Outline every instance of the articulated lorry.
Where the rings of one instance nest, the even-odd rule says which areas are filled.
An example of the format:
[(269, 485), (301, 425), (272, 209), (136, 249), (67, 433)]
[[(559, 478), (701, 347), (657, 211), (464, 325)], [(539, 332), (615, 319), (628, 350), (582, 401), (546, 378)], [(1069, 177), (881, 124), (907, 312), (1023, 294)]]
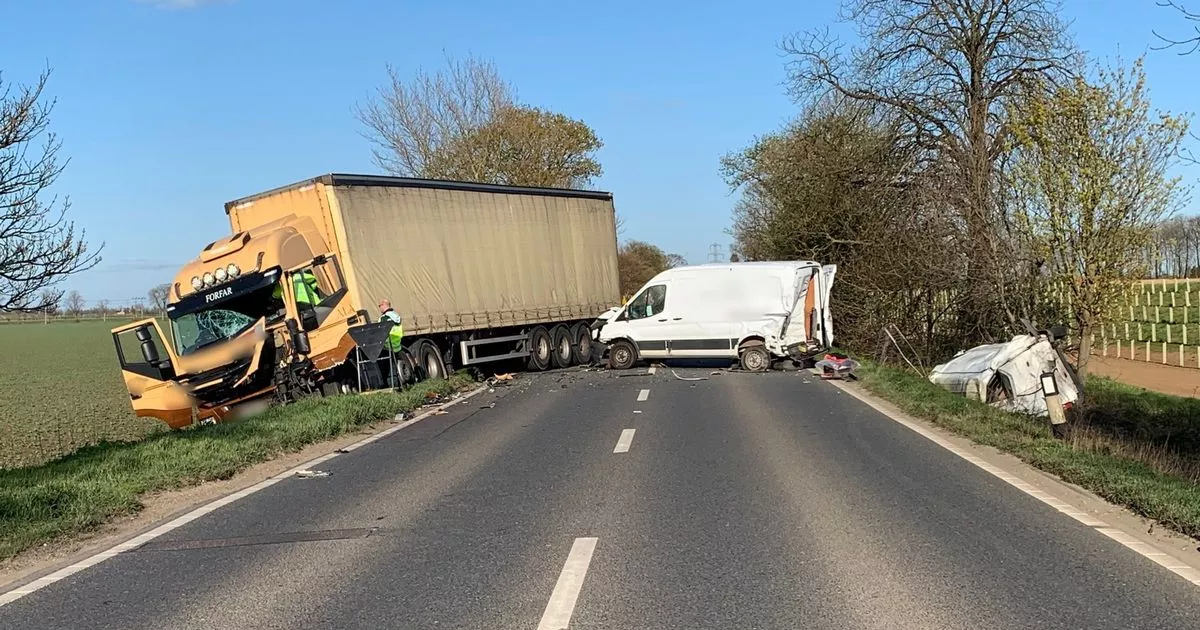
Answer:
[(231, 235), (209, 244), (171, 281), (165, 323), (151, 318), (111, 330), (134, 412), (178, 428), (197, 423), (218, 422), (275, 400), (286, 401), (305, 395), (349, 392), (362, 390), (361, 330), (377, 325), (379, 300), (388, 299), (402, 319), (404, 355), (419, 378), (438, 378), (464, 366), (509, 360), (535, 371), (590, 362), (594, 348), (591, 323), (619, 300), (615, 212), (610, 192), (504, 186), (360, 175), (329, 174), (226, 203)]

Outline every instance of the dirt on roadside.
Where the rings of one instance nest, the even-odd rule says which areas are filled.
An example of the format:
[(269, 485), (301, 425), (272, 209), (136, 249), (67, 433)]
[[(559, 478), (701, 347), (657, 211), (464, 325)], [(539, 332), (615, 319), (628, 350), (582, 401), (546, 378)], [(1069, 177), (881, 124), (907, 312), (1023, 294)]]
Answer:
[(1094, 374), (1107, 377), (1131, 385), (1167, 394), (1188, 397), (1200, 397), (1200, 370), (1195, 368), (1181, 367), (1151, 362), (1110, 357), (1092, 356), (1089, 363), (1089, 370)]

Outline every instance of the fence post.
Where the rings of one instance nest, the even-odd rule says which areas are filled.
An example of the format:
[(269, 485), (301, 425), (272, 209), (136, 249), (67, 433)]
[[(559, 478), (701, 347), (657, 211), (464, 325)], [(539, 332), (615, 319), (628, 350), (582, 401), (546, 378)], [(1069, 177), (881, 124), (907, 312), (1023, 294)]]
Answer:
[(1185, 345), (1187, 344), (1187, 327), (1185, 323), (1182, 328), (1182, 344)]
[(1140, 341), (1143, 339), (1143, 334), (1142, 323), (1140, 320), (1137, 324), (1138, 328), (1137, 333), (1137, 340)]
[(1150, 341), (1146, 341), (1146, 347), (1145, 360), (1146, 362), (1150, 362)]
[(1156, 305), (1155, 310), (1155, 316), (1154, 323), (1157, 324), (1161, 322), (1162, 320), (1160, 313), (1160, 307)]
[(1147, 321), (1149, 320), (1148, 315), (1148, 307), (1144, 305), (1142, 307), (1142, 321)]
[(1172, 302), (1171, 306), (1172, 308), (1176, 306), (1176, 293), (1172, 293), (1172, 298), (1171, 302)]
[(1157, 342), (1157, 323), (1152, 323), (1151, 326), (1152, 333), (1151, 338), (1152, 341)]
[(1184, 346), (1181, 344), (1179, 347), (1179, 363), (1180, 367), (1184, 367)]
[(1166, 341), (1167, 343), (1171, 343), (1171, 328), (1170, 324), (1168, 324), (1167, 329), (1167, 336)]
[(1162, 346), (1162, 364), (1167, 365), (1167, 343), (1163, 341)]
[(1169, 323), (1175, 323), (1174, 306), (1170, 307), (1169, 308)]
[(1135, 294), (1135, 304), (1136, 306), (1140, 306), (1140, 293), (1136, 293), (1138, 294)]

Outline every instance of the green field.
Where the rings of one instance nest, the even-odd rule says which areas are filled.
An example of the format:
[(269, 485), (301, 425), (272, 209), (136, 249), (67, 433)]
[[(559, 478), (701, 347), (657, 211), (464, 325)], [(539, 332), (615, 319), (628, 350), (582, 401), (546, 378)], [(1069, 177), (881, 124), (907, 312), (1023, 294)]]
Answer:
[(39, 464), (87, 445), (105, 441), (135, 440), (165, 428), (159, 422), (135, 418), (122, 380), (109, 330), (123, 322), (111, 319), (107, 322), (91, 321), (72, 323), (29, 323), (0, 325), (0, 469)]

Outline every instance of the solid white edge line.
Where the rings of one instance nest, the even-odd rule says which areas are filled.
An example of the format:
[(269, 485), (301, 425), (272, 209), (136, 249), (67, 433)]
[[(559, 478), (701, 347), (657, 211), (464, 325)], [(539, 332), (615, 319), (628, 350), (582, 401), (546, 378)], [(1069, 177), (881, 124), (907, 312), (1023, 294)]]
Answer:
[(650, 394), (650, 389), (640, 389), (637, 399), (638, 402), (643, 402), (647, 400)]
[(1007, 483), (1028, 495), (1048, 505), (1057, 511), (1097, 531), (1138, 554), (1156, 563), (1196, 586), (1200, 586), (1200, 570), (1188, 566), (1177, 558), (1159, 548), (1135, 538), (1129, 534), (1085, 513), (1071, 504), (987, 463), (963, 450), (929, 429), (906, 419), (894, 415), (867, 396), (844, 384), (830, 380), (834, 386), (863, 402), (891, 420), (904, 426), (935, 443), (948, 451)]
[(635, 429), (624, 429), (621, 434), (617, 443), (612, 453), (625, 453), (629, 451), (635, 433)]
[(599, 538), (593, 537), (576, 538), (571, 549), (536, 630), (563, 630), (567, 629)]
[(308, 469), (317, 464), (330, 460), (346, 451), (350, 451), (383, 438), (433, 415), (437, 412), (466, 400), (488, 389), (485, 385), (481, 386), (450, 402), (442, 404), (414, 417), (344, 448), (315, 458), (286, 471), (243, 489), (213, 500), (148, 531), (115, 544), (105, 550), (46, 575), (13, 587), (0, 595), (0, 606), (4, 606), (49, 584), (56, 582), (139, 546), (233, 502), (251, 495), (295, 475), (297, 471)]

